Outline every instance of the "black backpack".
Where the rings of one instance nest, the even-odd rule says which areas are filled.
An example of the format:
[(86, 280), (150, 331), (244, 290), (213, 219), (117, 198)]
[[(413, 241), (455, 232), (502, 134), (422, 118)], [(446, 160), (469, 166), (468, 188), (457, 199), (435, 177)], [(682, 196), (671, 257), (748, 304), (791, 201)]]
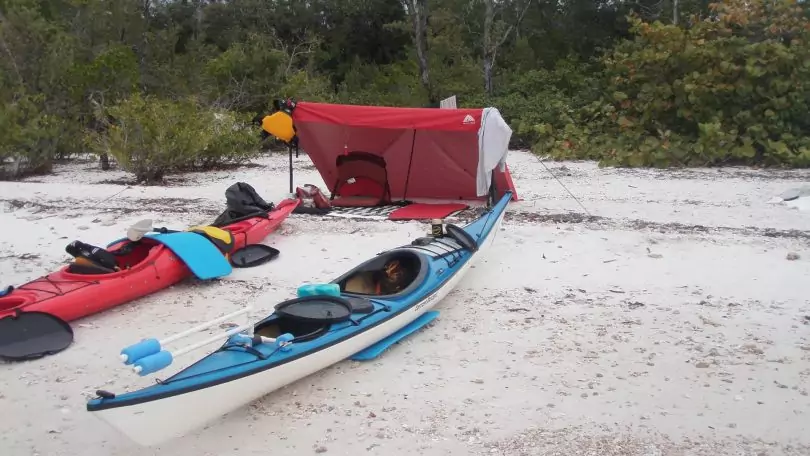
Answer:
[(275, 204), (266, 202), (256, 191), (251, 185), (243, 182), (239, 182), (230, 186), (225, 192), (226, 198), (226, 210), (216, 218), (212, 225), (219, 227), (244, 219), (258, 216), (266, 218), (268, 213), (275, 209)]

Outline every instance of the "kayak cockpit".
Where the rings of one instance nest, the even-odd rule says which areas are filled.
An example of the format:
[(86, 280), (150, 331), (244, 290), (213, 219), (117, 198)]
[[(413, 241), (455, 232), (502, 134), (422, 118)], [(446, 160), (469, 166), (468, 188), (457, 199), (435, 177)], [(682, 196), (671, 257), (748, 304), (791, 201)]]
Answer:
[(77, 241), (73, 242), (66, 247), (66, 251), (74, 258), (67, 267), (66, 272), (79, 275), (95, 275), (112, 274), (132, 268), (146, 260), (152, 248), (160, 243), (147, 237), (135, 242), (127, 240), (115, 247), (106, 249)]
[(405, 249), (394, 249), (394, 250), (383, 253), (363, 263), (331, 282), (339, 285), (341, 292), (351, 295), (380, 297), (407, 294), (419, 286), (423, 281), (429, 268), (428, 261), (423, 254)]
[(290, 334), (294, 337), (293, 342), (303, 342), (315, 339), (327, 333), (336, 324), (350, 321), (353, 315), (373, 313), (378, 308), (370, 300), (359, 297), (350, 297), (327, 295), (313, 295), (300, 297), (282, 302), (276, 305), (274, 313), (254, 326), (254, 335), (275, 339), (284, 334)]
[(283, 317), (275, 314), (261, 322), (254, 327), (254, 334), (265, 337), (276, 338), (284, 334), (292, 334), (294, 337), (294, 342), (302, 342), (314, 339), (326, 333), (332, 322), (316, 321), (302, 321)]

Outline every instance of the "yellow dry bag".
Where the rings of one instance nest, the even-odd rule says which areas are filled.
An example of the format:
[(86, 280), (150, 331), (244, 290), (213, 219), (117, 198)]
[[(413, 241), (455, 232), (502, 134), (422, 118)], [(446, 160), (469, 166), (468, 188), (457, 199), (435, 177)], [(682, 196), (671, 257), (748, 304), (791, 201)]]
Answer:
[(234, 238), (231, 232), (217, 227), (209, 226), (192, 226), (187, 229), (187, 231), (194, 232), (203, 236), (213, 243), (226, 257), (233, 250), (234, 244)]
[(296, 135), (293, 126), (293, 120), (291, 116), (285, 112), (281, 111), (278, 111), (271, 115), (264, 117), (262, 121), (262, 128), (268, 133), (285, 142), (289, 142)]

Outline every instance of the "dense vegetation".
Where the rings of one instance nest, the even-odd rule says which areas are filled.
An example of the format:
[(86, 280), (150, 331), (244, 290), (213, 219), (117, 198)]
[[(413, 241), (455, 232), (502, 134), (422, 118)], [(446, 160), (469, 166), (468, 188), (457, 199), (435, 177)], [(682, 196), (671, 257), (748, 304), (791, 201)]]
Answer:
[(556, 157), (595, 159), (606, 165), (643, 166), (683, 166), (731, 163), (797, 166), (810, 166), (810, 116), (810, 24), (805, 3), (792, 0), (728, 0), (711, 4), (706, 0), (340, 0), (136, 0), (0, 0), (0, 157), (5, 177), (48, 171), (54, 160), (89, 151), (99, 155), (103, 166), (109, 156), (143, 180), (159, 180), (166, 171), (217, 166), (250, 158), (259, 148), (258, 127), (250, 123), (254, 115), (268, 112), (274, 98), (401, 106), (437, 106), (440, 99), (455, 94), (461, 106), (497, 106), (514, 128), (513, 145)]

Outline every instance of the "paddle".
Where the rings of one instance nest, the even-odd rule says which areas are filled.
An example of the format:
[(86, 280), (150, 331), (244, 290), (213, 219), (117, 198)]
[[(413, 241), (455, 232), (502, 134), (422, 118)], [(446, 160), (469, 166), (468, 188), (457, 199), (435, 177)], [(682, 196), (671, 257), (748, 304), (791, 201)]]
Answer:
[(120, 353), (120, 359), (127, 365), (131, 365), (133, 372), (143, 376), (156, 372), (171, 365), (175, 358), (191, 352), (206, 345), (221, 342), (222, 338), (227, 338), (235, 343), (259, 343), (274, 344), (283, 351), (288, 351), (294, 338), (293, 334), (282, 334), (275, 338), (259, 336), (248, 336), (239, 333), (246, 331), (252, 331), (253, 323), (249, 323), (230, 329), (223, 334), (219, 334), (180, 349), (169, 351), (164, 348), (167, 344), (190, 336), (236, 316), (247, 313), (253, 309), (250, 305), (240, 310), (217, 318), (185, 330), (163, 339), (149, 338), (124, 348)]
[(136, 242), (142, 239), (145, 235), (153, 230), (153, 223), (151, 219), (145, 219), (137, 222), (128, 228), (127, 233), (127, 238), (131, 241)]
[(230, 262), (232, 266), (239, 268), (248, 268), (258, 266), (266, 263), (276, 258), (280, 252), (275, 248), (262, 244), (250, 244), (230, 255)]
[(59, 352), (70, 346), (73, 341), (73, 332), (68, 323), (57, 317), (43, 312), (31, 311), (33, 312), (23, 312), (0, 319), (0, 358), (15, 361), (35, 359)]
[(175, 230), (171, 230), (165, 227), (155, 228), (151, 219), (143, 219), (130, 226), (127, 230), (127, 239), (133, 242), (136, 242), (140, 240), (147, 234), (151, 232), (166, 233), (177, 233), (182, 231)]

